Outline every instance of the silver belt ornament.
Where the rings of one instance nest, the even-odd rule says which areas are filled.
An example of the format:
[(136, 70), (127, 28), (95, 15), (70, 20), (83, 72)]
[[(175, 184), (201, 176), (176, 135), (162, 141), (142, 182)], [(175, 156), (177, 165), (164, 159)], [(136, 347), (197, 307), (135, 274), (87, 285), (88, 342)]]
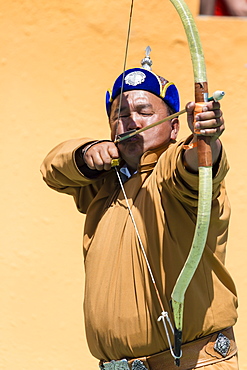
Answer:
[(148, 370), (141, 360), (137, 359), (133, 361), (133, 362), (129, 367), (128, 362), (126, 359), (122, 359), (117, 361), (113, 360), (107, 363), (105, 363), (102, 365), (100, 365), (100, 369), (103, 370)]
[(222, 355), (224, 357), (226, 357), (230, 348), (230, 341), (226, 336), (221, 333), (219, 333), (214, 346), (215, 351), (216, 351)]

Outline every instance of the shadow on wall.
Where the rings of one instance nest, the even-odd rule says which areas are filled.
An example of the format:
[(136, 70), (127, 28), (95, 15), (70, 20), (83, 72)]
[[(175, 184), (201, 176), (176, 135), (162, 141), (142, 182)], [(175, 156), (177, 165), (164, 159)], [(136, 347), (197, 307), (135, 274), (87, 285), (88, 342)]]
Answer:
[(200, 15), (224, 16), (238, 16), (242, 17), (247, 16), (247, 0), (201, 0), (200, 3)]

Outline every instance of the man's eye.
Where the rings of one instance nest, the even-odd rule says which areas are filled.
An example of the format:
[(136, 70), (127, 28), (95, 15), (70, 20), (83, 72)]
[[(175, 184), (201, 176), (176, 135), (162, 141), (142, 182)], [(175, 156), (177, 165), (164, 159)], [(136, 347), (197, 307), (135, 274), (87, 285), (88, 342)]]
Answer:
[(152, 116), (153, 114), (154, 113), (146, 112), (141, 112), (141, 115), (144, 116)]

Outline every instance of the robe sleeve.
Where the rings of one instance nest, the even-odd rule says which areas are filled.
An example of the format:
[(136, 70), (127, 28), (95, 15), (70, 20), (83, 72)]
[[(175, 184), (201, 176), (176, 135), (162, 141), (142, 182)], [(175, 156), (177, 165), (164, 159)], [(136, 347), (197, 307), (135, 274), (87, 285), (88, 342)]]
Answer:
[(83, 174), (76, 164), (75, 155), (76, 150), (82, 146), (95, 140), (88, 138), (83, 139), (74, 139), (63, 142), (50, 151), (44, 160), (41, 166), (41, 172), (44, 180), (49, 187), (59, 192), (73, 196), (74, 200), (79, 211), (86, 214), (88, 207), (98, 192), (104, 180), (104, 173), (99, 172), (99, 176), (97, 177), (90, 178)]
[[(163, 153), (158, 162), (157, 171), (158, 180), (162, 186), (168, 187), (170, 192), (183, 203), (196, 208), (198, 204), (198, 196), (199, 178), (198, 174), (189, 172), (185, 167), (183, 161), (183, 148), (184, 140), (169, 147), (167, 151)], [(224, 184), (224, 179), (229, 169), (229, 166), (224, 148), (222, 146), (222, 150), (220, 158), (217, 164), (217, 168), (212, 172), (214, 173), (213, 180), (213, 187), (212, 200), (216, 199), (220, 193), (222, 184)]]

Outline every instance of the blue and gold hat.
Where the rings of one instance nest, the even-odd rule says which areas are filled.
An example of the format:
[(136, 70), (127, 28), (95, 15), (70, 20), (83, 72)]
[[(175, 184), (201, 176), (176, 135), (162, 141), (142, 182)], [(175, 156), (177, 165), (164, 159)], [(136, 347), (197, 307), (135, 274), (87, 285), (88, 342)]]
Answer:
[(125, 92), (135, 90), (144, 90), (154, 94), (162, 99), (174, 112), (178, 112), (180, 107), (180, 102), (179, 95), (178, 91), (176, 87), (173, 83), (168, 81), (162, 77), (157, 75), (151, 71), (151, 59), (147, 65), (147, 59), (150, 59), (148, 54), (142, 61), (142, 68), (136, 68), (128, 69), (117, 78), (113, 86), (112, 90), (108, 90), (106, 94), (106, 108), (108, 116), (110, 115), (111, 107), (112, 103), (117, 96), (120, 95), (121, 91)]

